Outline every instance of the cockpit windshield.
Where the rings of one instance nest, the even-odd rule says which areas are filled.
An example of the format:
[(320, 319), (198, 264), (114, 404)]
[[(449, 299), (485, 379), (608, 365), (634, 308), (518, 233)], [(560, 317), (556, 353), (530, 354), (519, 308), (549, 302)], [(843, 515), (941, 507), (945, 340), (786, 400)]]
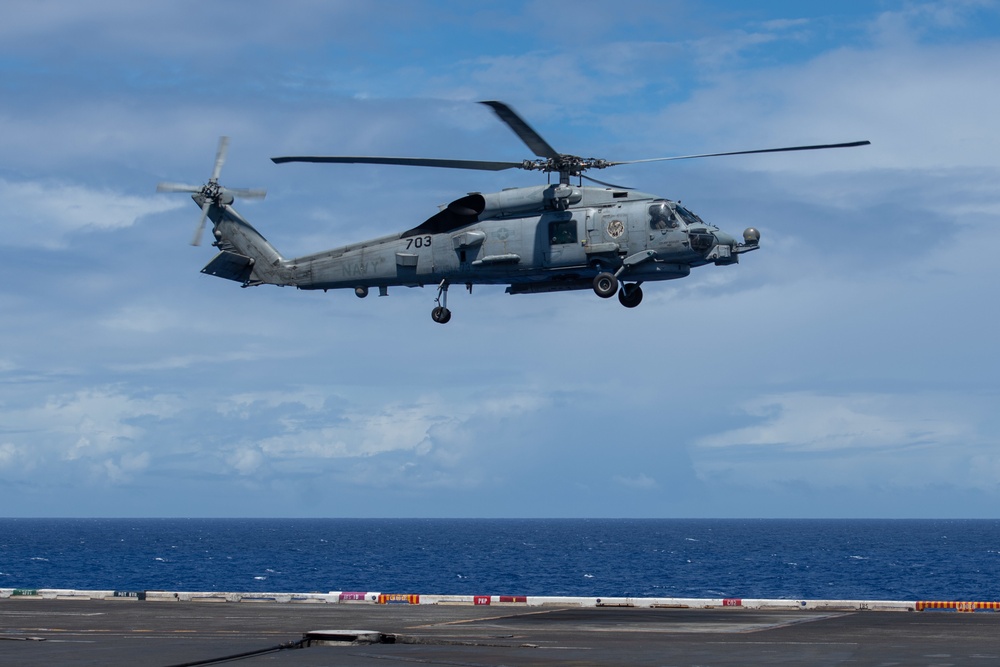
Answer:
[(705, 224), (700, 217), (682, 206), (678, 203), (675, 207), (676, 213), (683, 219), (686, 224), (690, 225)]

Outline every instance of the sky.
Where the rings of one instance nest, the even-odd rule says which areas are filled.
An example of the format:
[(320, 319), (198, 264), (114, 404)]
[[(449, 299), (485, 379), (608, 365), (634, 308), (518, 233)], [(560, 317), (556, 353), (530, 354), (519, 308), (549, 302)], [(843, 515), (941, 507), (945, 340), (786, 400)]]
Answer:
[[(124, 0), (5, 0), (0, 18), (0, 515), (12, 517), (279, 517), (994, 518), (1000, 516), (1000, 370), (997, 351), (1000, 224), (1000, 2), (967, 0), (818, 3), (669, 0), (449, 2), (334, 1), (137, 3)], [(619, 160), (868, 139), (868, 148), (630, 165), (598, 176), (676, 200), (737, 237), (749, 225), (761, 230), (761, 248), (733, 266), (697, 268), (684, 280), (646, 284), (643, 305), (631, 311), (589, 292), (509, 296), (500, 286), (451, 291), (449, 325), (431, 321), (435, 289), (395, 288), (384, 298), (240, 285), (199, 273), (216, 250), (189, 245), (200, 212), (186, 195), (155, 193), (158, 181), (205, 182), (211, 171), (219, 135), (233, 138), (221, 183), (268, 190), (267, 199), (236, 206), (287, 258), (409, 229), (466, 192), (539, 184), (539, 174), (355, 165), (272, 164), (270, 156), (307, 153), (418, 156), (517, 161), (533, 156), (480, 100), (505, 100), (560, 152)]]

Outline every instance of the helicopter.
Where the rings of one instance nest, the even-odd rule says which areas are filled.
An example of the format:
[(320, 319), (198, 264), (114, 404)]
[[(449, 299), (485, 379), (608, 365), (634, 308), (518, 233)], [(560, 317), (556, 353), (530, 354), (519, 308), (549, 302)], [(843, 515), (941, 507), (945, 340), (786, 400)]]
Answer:
[(744, 231), (741, 242), (672, 199), (596, 180), (584, 172), (622, 165), (708, 157), (844, 148), (870, 145), (868, 141), (749, 150), (620, 161), (581, 157), (557, 151), (507, 104), (498, 101), (483, 101), (537, 157), (518, 162), (428, 158), (359, 156), (289, 156), (272, 158), (273, 163), (327, 163), (395, 165), (495, 171), (518, 169), (546, 173), (548, 184), (507, 189), (493, 193), (472, 192), (440, 207), (438, 212), (406, 231), (300, 257), (286, 259), (232, 206), (236, 198), (263, 198), (265, 190), (224, 188), (218, 181), (229, 145), (229, 137), (221, 137), (209, 182), (200, 186), (163, 182), (156, 187), (158, 192), (188, 192), (202, 211), (191, 245), (199, 245), (207, 219), (212, 221), (213, 244), (219, 251), (201, 272), (241, 283), (243, 287), (271, 284), (309, 290), (353, 289), (358, 298), (365, 298), (374, 287), (385, 297), (390, 287), (438, 287), (431, 319), (444, 325), (452, 318), (447, 302), (449, 286), (463, 283), (471, 294), (473, 285), (505, 285), (509, 295), (592, 289), (601, 299), (616, 296), (625, 308), (635, 308), (643, 299), (643, 283), (684, 278), (697, 266), (737, 264), (740, 255), (759, 249), (760, 232), (751, 226)]

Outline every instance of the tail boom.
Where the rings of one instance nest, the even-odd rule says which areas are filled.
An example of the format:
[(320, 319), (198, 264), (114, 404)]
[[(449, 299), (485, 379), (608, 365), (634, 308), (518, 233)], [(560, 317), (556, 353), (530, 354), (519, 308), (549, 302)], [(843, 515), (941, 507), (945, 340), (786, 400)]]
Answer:
[(211, 206), (209, 216), (214, 225), (215, 245), (221, 252), (202, 269), (202, 273), (240, 282), (245, 286), (264, 284), (287, 285), (292, 284), (290, 270), (284, 258), (258, 231), (230, 206)]

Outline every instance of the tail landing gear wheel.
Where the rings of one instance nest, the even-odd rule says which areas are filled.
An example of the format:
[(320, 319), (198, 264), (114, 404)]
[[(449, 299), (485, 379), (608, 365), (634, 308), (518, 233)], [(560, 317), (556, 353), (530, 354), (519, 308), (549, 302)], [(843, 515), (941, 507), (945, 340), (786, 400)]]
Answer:
[(636, 284), (623, 286), (618, 293), (618, 297), (621, 304), (627, 308), (634, 308), (640, 304), (643, 298), (643, 294), (640, 286)]
[(593, 288), (596, 294), (602, 298), (609, 298), (615, 294), (618, 290), (618, 280), (613, 274), (606, 272), (602, 272), (595, 277), (593, 283)]
[(432, 319), (439, 324), (445, 324), (451, 320), (451, 311), (445, 307), (437, 306), (432, 311)]

